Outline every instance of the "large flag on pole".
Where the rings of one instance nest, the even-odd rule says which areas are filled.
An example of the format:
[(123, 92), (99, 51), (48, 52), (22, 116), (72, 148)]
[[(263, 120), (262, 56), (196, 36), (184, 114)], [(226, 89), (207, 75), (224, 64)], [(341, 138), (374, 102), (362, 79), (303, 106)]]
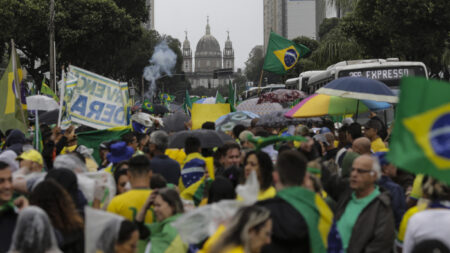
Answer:
[(20, 96), (22, 91), (21, 84), (23, 77), (22, 71), (15, 48), (13, 45), (10, 61), (0, 81), (0, 129), (4, 132), (9, 129), (18, 129), (25, 133), (27, 132), (27, 115), (25, 110), (23, 109)]
[(229, 82), (229, 95), (228, 99), (230, 106), (231, 112), (235, 112), (236, 111), (235, 107), (236, 103), (236, 96), (235, 89), (234, 89), (232, 84), (230, 80)]
[(283, 37), (275, 33), (271, 32), (264, 62), (263, 69), (264, 70), (278, 74), (284, 74), (290, 69), (295, 66), (299, 59), (305, 55), (310, 51), (306, 46), (299, 44), (294, 43), (294, 42)]
[(183, 104), (183, 109), (184, 107), (185, 112), (190, 114), (190, 113), (192, 109), (192, 102), (190, 98), (190, 96), (188, 90), (186, 90), (185, 100)]
[(415, 78), (410, 77), (402, 79), (400, 90), (400, 98), (397, 110), (394, 129), (387, 159), (397, 166), (410, 172), (427, 174), (439, 180), (446, 182), (450, 185), (450, 83), (443, 82), (421, 78)]
[(45, 82), (45, 77), (42, 81), (41, 90), (40, 88), (40, 93), (47, 96), (52, 98), (57, 102), (59, 102), (59, 99), (53, 91)]

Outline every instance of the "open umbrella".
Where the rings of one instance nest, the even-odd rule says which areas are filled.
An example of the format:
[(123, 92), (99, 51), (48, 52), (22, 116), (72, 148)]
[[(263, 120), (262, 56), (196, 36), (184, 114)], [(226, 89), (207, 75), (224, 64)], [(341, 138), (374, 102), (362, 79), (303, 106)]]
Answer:
[(176, 132), (185, 130), (185, 126), (184, 123), (189, 121), (189, 117), (182, 111), (178, 111), (173, 114), (164, 116), (163, 119), (164, 125), (165, 126), (161, 129), (167, 132)]
[(219, 147), (223, 145), (226, 141), (232, 141), (232, 137), (225, 134), (220, 134), (220, 132), (213, 130), (200, 129), (191, 131), (189, 130), (180, 131), (169, 137), (169, 143), (168, 148), (184, 148), (186, 138), (191, 137), (195, 137), (199, 139), (201, 143), (201, 148), (208, 148)]
[(383, 102), (379, 102), (367, 100), (361, 100), (361, 104), (357, 99), (345, 98), (320, 94), (314, 94), (304, 99), (285, 114), (286, 117), (295, 118), (300, 118), (315, 117), (327, 115), (335, 115), (354, 114), (358, 112), (366, 112), (370, 110), (374, 111), (386, 109), (391, 107), (390, 103)]
[(283, 109), (283, 107), (278, 103), (265, 103), (259, 104), (257, 103), (259, 99), (260, 98), (252, 98), (254, 99), (249, 99), (244, 101), (237, 106), (236, 109), (238, 111), (248, 111), (252, 112), (261, 116), (265, 114)]
[(39, 121), (40, 123), (44, 123), (48, 125), (56, 124), (58, 121), (59, 110), (57, 109), (56, 109), (42, 113), (39, 114)]
[(257, 126), (270, 127), (284, 127), (290, 125), (296, 125), (308, 122), (308, 121), (315, 122), (321, 121), (321, 119), (316, 117), (307, 119), (308, 118), (288, 118), (284, 115), (291, 109), (283, 109), (283, 110), (272, 112), (268, 114), (266, 114), (262, 116), (261, 117), (257, 123)]
[(219, 130), (224, 132), (231, 131), (234, 127), (235, 125), (240, 124), (241, 124), (247, 127), (251, 125), (250, 124), (251, 120), (255, 118), (259, 118), (260, 116), (254, 113), (246, 111), (236, 111), (238, 112), (233, 112), (222, 116), (216, 120), (215, 124), (216, 126), (216, 130)]
[(32, 95), (34, 96), (30, 96), (26, 97), (27, 106), (27, 110), (52, 111), (50, 110), (58, 109), (59, 107), (58, 103), (52, 98), (42, 95)]
[(281, 89), (273, 91), (261, 95), (261, 96), (258, 101), (258, 104), (267, 102), (274, 103), (285, 103), (292, 102), (300, 98), (303, 98), (307, 97), (307, 94), (303, 92), (298, 90)]
[(390, 88), (383, 83), (377, 80), (360, 77), (343, 77), (332, 81), (325, 86), (316, 91), (316, 93), (334, 96), (364, 100), (370, 100), (382, 102), (396, 103), (398, 102), (398, 98)]

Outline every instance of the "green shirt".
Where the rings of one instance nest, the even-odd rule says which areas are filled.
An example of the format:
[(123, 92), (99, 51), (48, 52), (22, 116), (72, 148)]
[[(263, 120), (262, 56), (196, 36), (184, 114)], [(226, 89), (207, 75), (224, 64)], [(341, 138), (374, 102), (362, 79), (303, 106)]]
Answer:
[(337, 223), (337, 228), (342, 240), (343, 248), (346, 250), (348, 247), (354, 225), (359, 216), (362, 211), (371, 201), (377, 197), (380, 193), (378, 186), (375, 186), (375, 190), (369, 195), (363, 198), (357, 199), (355, 193), (352, 193), (351, 199), (347, 205), (345, 210), (343, 214)]

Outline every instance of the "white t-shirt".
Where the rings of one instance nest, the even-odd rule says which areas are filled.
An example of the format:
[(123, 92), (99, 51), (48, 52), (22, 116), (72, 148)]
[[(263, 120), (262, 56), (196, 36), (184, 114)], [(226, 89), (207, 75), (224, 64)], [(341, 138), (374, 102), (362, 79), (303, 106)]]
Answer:
[(403, 253), (410, 253), (414, 248), (417, 244), (425, 240), (438, 240), (445, 244), (450, 249), (450, 209), (442, 209), (429, 209), (419, 212), (414, 215), (409, 219), (405, 237), (403, 247)]

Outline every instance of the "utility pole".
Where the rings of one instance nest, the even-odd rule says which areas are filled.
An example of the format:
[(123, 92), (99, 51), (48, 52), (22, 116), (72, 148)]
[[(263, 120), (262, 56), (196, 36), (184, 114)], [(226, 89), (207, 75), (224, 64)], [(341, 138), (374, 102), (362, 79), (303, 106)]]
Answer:
[(55, 12), (54, 10), (55, 6), (55, 2), (54, 0), (50, 0), (50, 4), (49, 33), (49, 46), (50, 44), (49, 51), (49, 60), (50, 80), (50, 88), (55, 91), (56, 89), (56, 82), (55, 77), (56, 73), (55, 64), (55, 47), (54, 40), (55, 42), (54, 25), (54, 20)]

